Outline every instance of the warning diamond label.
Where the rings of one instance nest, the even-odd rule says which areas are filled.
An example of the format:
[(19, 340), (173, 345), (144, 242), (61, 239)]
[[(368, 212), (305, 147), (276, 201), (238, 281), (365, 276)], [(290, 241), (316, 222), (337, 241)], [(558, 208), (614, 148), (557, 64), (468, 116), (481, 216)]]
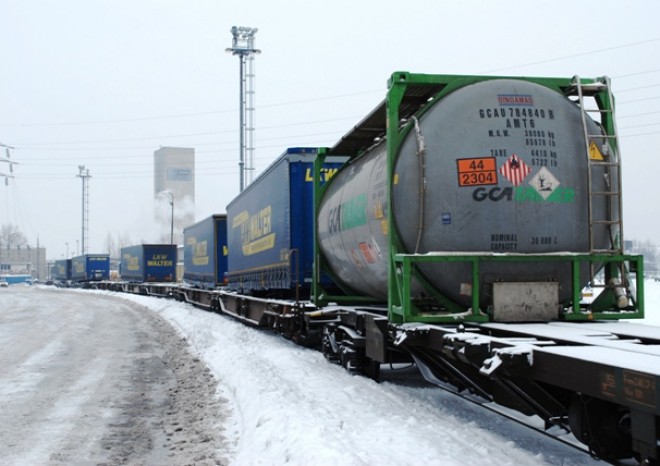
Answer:
[(546, 167), (542, 167), (531, 179), (529, 183), (545, 201), (556, 190), (560, 183), (557, 179)]
[(531, 171), (531, 168), (522, 160), (514, 154), (512, 154), (499, 169), (500, 174), (510, 181), (515, 186), (519, 186)]

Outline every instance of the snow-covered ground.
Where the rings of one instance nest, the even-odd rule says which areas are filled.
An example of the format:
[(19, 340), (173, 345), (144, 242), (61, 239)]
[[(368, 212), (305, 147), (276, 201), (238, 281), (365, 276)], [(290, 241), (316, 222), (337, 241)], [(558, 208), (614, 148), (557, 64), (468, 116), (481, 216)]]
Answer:
[[(183, 303), (141, 296), (88, 291), (141, 305), (144, 311), (159, 315), (171, 323), (190, 345), (192, 350), (208, 366), (218, 382), (217, 397), (228, 401), (228, 419), (219, 421), (224, 428), (222, 451), (209, 451), (207, 457), (226, 458), (232, 465), (270, 465), (287, 463), (294, 465), (418, 465), (463, 465), (467, 464), (494, 465), (581, 465), (598, 463), (586, 455), (422, 382), (395, 383), (397, 372), (386, 373), (382, 383), (349, 374), (339, 367), (328, 363), (320, 353), (299, 347), (275, 335), (247, 327), (227, 317), (201, 311)], [(646, 281), (646, 323), (660, 326), (660, 282)], [(39, 289), (26, 288), (26, 294), (39, 293)], [(76, 292), (62, 291), (76, 301)], [(0, 290), (0, 313), (4, 307), (3, 296)]]
[(224, 440), (219, 425), (223, 423), (226, 403), (217, 397), (217, 380), (167, 321), (133, 303), (110, 296), (75, 293), (63, 290), (13, 285), (0, 291), (0, 465), (14, 466), (55, 465), (109, 465), (120, 464), (143, 465), (191, 464), (208, 466), (227, 463), (220, 454)]
[[(423, 384), (411, 388), (390, 382), (379, 383), (346, 373), (344, 369), (330, 364), (319, 353), (296, 346), (277, 336), (254, 330), (223, 316), (202, 312), (184, 304), (132, 295), (125, 298), (145, 305), (173, 323), (207, 363), (220, 382), (221, 395), (229, 400), (234, 409), (224, 435), (233, 443), (231, 456), (235, 465), (275, 464), (358, 465), (446, 465), (597, 464), (589, 456), (582, 454), (431, 386)], [(660, 325), (660, 282), (646, 281), (647, 324)]]
[(645, 318), (642, 320), (636, 320), (636, 322), (642, 322), (648, 325), (660, 326), (660, 281), (656, 281), (655, 279), (647, 279), (644, 283), (645, 309)]
[(219, 380), (221, 395), (230, 400), (233, 411), (225, 433), (233, 445), (231, 455), (234, 464), (359, 464), (370, 465), (393, 464), (494, 464), (590, 464), (590, 458), (424, 383), (408, 386), (385, 381), (379, 384), (365, 378), (348, 375), (342, 368), (327, 363), (321, 354), (296, 346), (277, 336), (252, 329), (225, 317), (203, 312), (184, 304), (132, 295), (122, 297), (142, 304), (157, 312), (175, 325), (207, 363)]

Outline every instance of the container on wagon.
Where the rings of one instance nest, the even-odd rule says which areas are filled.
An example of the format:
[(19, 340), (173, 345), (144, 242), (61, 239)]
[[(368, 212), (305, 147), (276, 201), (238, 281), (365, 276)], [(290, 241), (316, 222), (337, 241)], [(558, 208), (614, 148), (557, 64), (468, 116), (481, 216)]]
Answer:
[(72, 259), (62, 259), (60, 260), (56, 260), (55, 263), (51, 269), (51, 279), (59, 281), (66, 281), (71, 279), (72, 271)]
[(194, 224), (184, 228), (184, 270), (183, 281), (187, 284), (204, 288), (214, 288), (223, 286), (227, 269), (227, 216), (223, 214), (214, 214)]
[(71, 259), (71, 280), (80, 282), (85, 281), (97, 281), (109, 279), (110, 262), (108, 254), (87, 254), (78, 256)]
[[(228, 285), (231, 289), (249, 293), (278, 290), (282, 292), (291, 291), (298, 284), (302, 287), (309, 287), (312, 278), (313, 260), (314, 214), (313, 201), (313, 165), (319, 151), (315, 148), (289, 148), (232, 202), (227, 206), (227, 229), (229, 249), (228, 270)], [(321, 175), (324, 181), (330, 178), (339, 168), (345, 159), (338, 159), (324, 163)]]
[(173, 244), (142, 244), (121, 248), (120, 276), (122, 280), (134, 282), (176, 282), (177, 246)]

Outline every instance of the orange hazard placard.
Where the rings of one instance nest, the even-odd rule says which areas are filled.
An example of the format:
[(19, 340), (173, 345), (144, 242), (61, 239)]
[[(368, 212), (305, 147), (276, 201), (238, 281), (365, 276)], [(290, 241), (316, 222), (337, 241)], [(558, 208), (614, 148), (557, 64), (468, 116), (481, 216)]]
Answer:
[(492, 157), (482, 158), (457, 159), (458, 185), (462, 186), (496, 185), (498, 183), (496, 159)]

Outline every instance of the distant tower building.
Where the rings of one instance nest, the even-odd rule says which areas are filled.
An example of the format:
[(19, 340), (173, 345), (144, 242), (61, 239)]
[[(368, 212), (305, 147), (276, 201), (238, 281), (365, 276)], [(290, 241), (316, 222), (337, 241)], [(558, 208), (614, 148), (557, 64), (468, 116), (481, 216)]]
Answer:
[(193, 148), (162, 147), (154, 152), (154, 198), (156, 202), (156, 220), (161, 227), (162, 234), (158, 240), (164, 243), (169, 243), (171, 232), (173, 232), (173, 242), (181, 245), (183, 238), (183, 228), (194, 223), (195, 197), (195, 154)]

